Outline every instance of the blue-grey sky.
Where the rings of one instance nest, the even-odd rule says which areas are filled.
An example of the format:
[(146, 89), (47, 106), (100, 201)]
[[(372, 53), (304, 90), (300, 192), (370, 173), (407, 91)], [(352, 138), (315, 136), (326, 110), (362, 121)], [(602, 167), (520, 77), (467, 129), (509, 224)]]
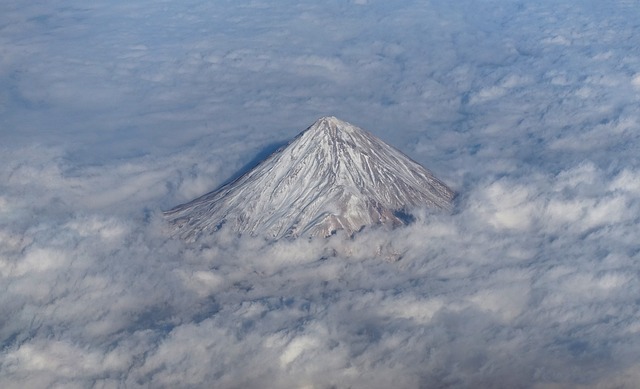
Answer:
[[(46, 387), (85, 388), (186, 387), (519, 388), (633, 388), (640, 382), (640, 264), (640, 109), (640, 6), (634, 1), (403, 0), (255, 1), (3, 1), (0, 7), (0, 382), (2, 388)], [(220, 233), (194, 245), (168, 238), (160, 211), (214, 189), (266, 150), (289, 139), (324, 115), (334, 115), (368, 130), (427, 167), (459, 193), (453, 215), (420, 214), (412, 226), (391, 231), (370, 229), (348, 242), (340, 239), (268, 243), (261, 240)], [(376, 249), (403, 254), (401, 261), (391, 262), (373, 254)]]

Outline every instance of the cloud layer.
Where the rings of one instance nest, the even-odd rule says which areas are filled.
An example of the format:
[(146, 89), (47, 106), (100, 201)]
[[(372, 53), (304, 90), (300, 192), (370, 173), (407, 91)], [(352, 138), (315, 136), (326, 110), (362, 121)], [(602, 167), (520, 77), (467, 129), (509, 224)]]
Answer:
[[(384, 3), (377, 1), (271, 2), (99, 2), (92, 5), (69, 0), (57, 3), (3, 4), (0, 11), (0, 313), (0, 387), (48, 387), (294, 387), (413, 388), (417, 387), (586, 388), (633, 387), (640, 379), (640, 321), (637, 278), (640, 271), (640, 165), (637, 158), (640, 90), (640, 51), (633, 38), (637, 33), (637, 7), (631, 3), (486, 1)], [(169, 238), (160, 211), (215, 188), (255, 159), (326, 114), (336, 115), (376, 134), (429, 168), (460, 193), (453, 215), (419, 213), (416, 224), (396, 230), (370, 229), (350, 239), (269, 242), (222, 233), (192, 245)]]

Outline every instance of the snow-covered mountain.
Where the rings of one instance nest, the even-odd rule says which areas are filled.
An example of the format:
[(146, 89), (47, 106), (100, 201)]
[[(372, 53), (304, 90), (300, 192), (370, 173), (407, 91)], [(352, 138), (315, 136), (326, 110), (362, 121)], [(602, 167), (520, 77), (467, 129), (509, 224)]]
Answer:
[(254, 168), (231, 183), (192, 201), (164, 213), (178, 235), (185, 240), (196, 240), (198, 236), (216, 231), (224, 225), (238, 232), (275, 238), (306, 236), (328, 236), (341, 229), (351, 234), (366, 226), (377, 224), (401, 225), (409, 220), (406, 213), (417, 206), (449, 210), (454, 192), (424, 168), (399, 151), (366, 131), (333, 117), (323, 117), (297, 136), (287, 145), (272, 154)]

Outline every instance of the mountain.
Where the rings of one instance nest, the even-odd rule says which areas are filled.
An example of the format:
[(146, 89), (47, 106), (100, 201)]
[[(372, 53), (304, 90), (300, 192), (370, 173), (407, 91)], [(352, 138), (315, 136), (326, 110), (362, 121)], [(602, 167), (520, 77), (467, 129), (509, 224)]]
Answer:
[(341, 229), (352, 234), (369, 225), (379, 224), (398, 225), (404, 224), (412, 218), (407, 212), (414, 208), (423, 207), (450, 210), (454, 192), (424, 168), (399, 151), (366, 131), (334, 117), (323, 117), (297, 136), (287, 145), (276, 151), (251, 170), (234, 181), (196, 199), (164, 213), (180, 238), (193, 241), (202, 234), (212, 233), (224, 226), (238, 232), (278, 239), (283, 237), (316, 236), (326, 237)]

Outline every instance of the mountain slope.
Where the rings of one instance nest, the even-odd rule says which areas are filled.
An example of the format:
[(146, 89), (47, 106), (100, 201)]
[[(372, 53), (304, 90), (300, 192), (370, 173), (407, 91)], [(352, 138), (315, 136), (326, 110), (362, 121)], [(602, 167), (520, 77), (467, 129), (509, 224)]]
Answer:
[(403, 154), (366, 131), (333, 117), (323, 117), (285, 146), (268, 157), (253, 169), (229, 184), (192, 201), (164, 213), (181, 238), (194, 241), (200, 234), (214, 232), (224, 225), (238, 232), (274, 238), (304, 236), (328, 236), (338, 230), (344, 230), (351, 234), (365, 226), (379, 223), (396, 225), (404, 223), (401, 211), (416, 207), (449, 209), (454, 192), (427, 170)]

